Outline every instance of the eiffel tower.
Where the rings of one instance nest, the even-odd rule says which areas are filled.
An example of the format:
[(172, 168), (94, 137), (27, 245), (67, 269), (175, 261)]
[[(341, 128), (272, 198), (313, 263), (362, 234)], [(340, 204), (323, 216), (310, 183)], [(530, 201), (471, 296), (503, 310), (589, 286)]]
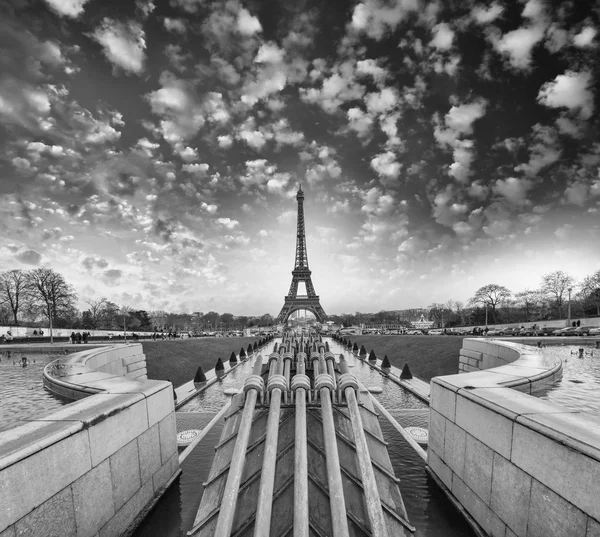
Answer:
[[(311, 272), (308, 265), (304, 220), (304, 213), (303, 208), (304, 194), (300, 185), (296, 197), (298, 205), (297, 226), (297, 234), (295, 264), (292, 274), (292, 280), (289, 292), (285, 298), (283, 307), (277, 318), (277, 322), (285, 323), (289, 317), (294, 311), (301, 310), (308, 310), (314, 314), (318, 322), (323, 322), (326, 315), (315, 292), (311, 277)], [(298, 296), (298, 286), (299, 282), (305, 282), (307, 296)]]

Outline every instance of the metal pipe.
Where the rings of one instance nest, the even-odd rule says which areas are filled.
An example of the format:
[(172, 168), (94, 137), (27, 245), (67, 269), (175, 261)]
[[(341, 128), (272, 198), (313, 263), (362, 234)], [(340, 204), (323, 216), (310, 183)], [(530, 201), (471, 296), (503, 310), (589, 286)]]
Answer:
[(340, 368), (342, 375), (340, 380), (346, 399), (354, 438), (366, 505), (371, 527), (371, 533), (378, 537), (387, 537), (388, 533), (381, 505), (381, 501), (375, 477), (362, 422), (355, 390), (358, 384), (344, 386), (344, 379), (349, 379), (351, 384), (355, 381), (354, 375), (349, 375), (349, 369), (345, 360), (340, 358)]
[(267, 391), (271, 391), (270, 398), (270, 404), (266, 435), (261, 477), (254, 531), (255, 537), (269, 537), (270, 531), (277, 452), (282, 390), (278, 387), (271, 388), (272, 380), (280, 379), (283, 366), (281, 354), (271, 369)]
[(292, 359), (289, 358), (284, 360), (284, 374), (288, 388), (289, 389), (285, 391), (284, 396), (284, 403), (288, 405), (288, 396), (290, 383), (291, 365)]
[[(307, 432), (306, 401), (307, 391), (303, 388), (297, 388), (295, 395), (295, 461), (294, 490), (294, 537), (309, 537), (309, 512), (308, 489), (308, 465)], [(297, 374), (305, 375), (305, 361), (303, 356), (299, 355), (297, 366)]]
[[(332, 519), (333, 537), (348, 537), (349, 533), (339, 458), (330, 390), (328, 387), (322, 387), (319, 391), (321, 403), (321, 411), (326, 457), (330, 507)], [(321, 355), (320, 364), (322, 374), (329, 376), (326, 372), (328, 370)], [(317, 365), (316, 371), (319, 371), (319, 366)]]
[[(219, 515), (214, 533), (214, 537), (230, 537), (231, 531), (233, 524), (238, 496), (239, 488), (245, 464), (246, 454), (258, 393), (256, 389), (250, 389), (247, 393), (236, 442), (231, 459), (231, 462), (223, 495), (220, 505)], [(253, 375), (260, 375), (262, 367), (262, 360), (259, 354), (253, 368)]]

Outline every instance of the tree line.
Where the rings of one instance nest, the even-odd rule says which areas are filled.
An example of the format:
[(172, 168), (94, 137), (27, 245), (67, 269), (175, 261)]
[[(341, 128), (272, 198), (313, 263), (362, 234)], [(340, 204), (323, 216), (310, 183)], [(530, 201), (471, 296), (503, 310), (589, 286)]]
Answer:
[(240, 330), (246, 327), (273, 325), (275, 320), (269, 313), (259, 316), (235, 316), (230, 313), (219, 314), (213, 311), (206, 313), (170, 313), (162, 310), (148, 311), (114, 303), (105, 297), (99, 299), (86, 301), (88, 308), (81, 311), (76, 308), (78, 297), (76, 290), (65, 279), (61, 274), (51, 269), (38, 268), (31, 270), (11, 270), (0, 273), (0, 324), (17, 326), (24, 325), (41, 326), (51, 322), (53, 326), (58, 328), (155, 331), (192, 331), (203, 332)]
[[(163, 330), (210, 332), (240, 330), (247, 327), (274, 325), (276, 319), (268, 313), (261, 316), (236, 316), (230, 313), (207, 312), (183, 313), (171, 313), (161, 310), (149, 311), (116, 304), (105, 297), (86, 301), (88, 308), (80, 312), (76, 307), (78, 296), (73, 286), (68, 283), (61, 274), (46, 268), (28, 270), (11, 270), (0, 273), (0, 324), (15, 325), (40, 325), (52, 321), (53, 326), (77, 329), (138, 330), (142, 331)], [(328, 316), (328, 320), (340, 325), (348, 326), (357, 324), (376, 325), (408, 325), (423, 315), (440, 327), (483, 325), (486, 321), (486, 309), (488, 323), (528, 322), (564, 318), (569, 302), (572, 318), (600, 315), (600, 270), (578, 281), (563, 271), (552, 272), (543, 276), (539, 287), (514, 293), (506, 287), (498, 284), (489, 284), (479, 288), (466, 304), (460, 301), (450, 300), (445, 303), (432, 303), (427, 308), (384, 311), (376, 313), (346, 313)]]

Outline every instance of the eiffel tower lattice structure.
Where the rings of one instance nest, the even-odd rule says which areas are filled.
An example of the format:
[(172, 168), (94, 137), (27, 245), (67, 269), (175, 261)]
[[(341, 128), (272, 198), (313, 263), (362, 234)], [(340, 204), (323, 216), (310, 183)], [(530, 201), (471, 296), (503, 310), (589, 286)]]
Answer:
[[(297, 225), (297, 234), (295, 264), (292, 274), (292, 280), (289, 292), (285, 298), (283, 307), (277, 318), (277, 322), (285, 323), (293, 312), (300, 310), (308, 310), (314, 314), (318, 322), (323, 322), (326, 315), (320, 303), (319, 297), (316, 293), (311, 278), (311, 272), (308, 265), (303, 208), (304, 194), (300, 185), (296, 198), (298, 204)], [(298, 283), (304, 282), (307, 294), (304, 296), (298, 296)]]

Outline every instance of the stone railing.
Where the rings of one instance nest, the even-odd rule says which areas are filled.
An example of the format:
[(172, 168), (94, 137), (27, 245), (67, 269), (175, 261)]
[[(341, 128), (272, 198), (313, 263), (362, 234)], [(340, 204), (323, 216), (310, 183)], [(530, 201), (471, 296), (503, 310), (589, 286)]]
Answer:
[(552, 382), (563, 372), (560, 360), (543, 357), (535, 348), (498, 340), (464, 339), (461, 356), (475, 362), (462, 362), (481, 370), (466, 374), (432, 378), (431, 391), (428, 463), (431, 472), (453, 500), (462, 506), (469, 516), (487, 535), (526, 536), (538, 535), (580, 537), (600, 535), (600, 478), (600, 419), (592, 413), (572, 411), (528, 395), (539, 387)]
[(48, 416), (28, 419), (24, 424), (0, 434), (0, 535), (47, 535), (108, 536), (123, 534), (142, 512), (158, 498), (179, 471), (172, 386), (167, 382), (146, 380), (145, 358), (140, 344), (132, 344), (91, 349), (62, 358), (46, 366), (44, 382), (52, 391), (76, 399), (81, 399)]

